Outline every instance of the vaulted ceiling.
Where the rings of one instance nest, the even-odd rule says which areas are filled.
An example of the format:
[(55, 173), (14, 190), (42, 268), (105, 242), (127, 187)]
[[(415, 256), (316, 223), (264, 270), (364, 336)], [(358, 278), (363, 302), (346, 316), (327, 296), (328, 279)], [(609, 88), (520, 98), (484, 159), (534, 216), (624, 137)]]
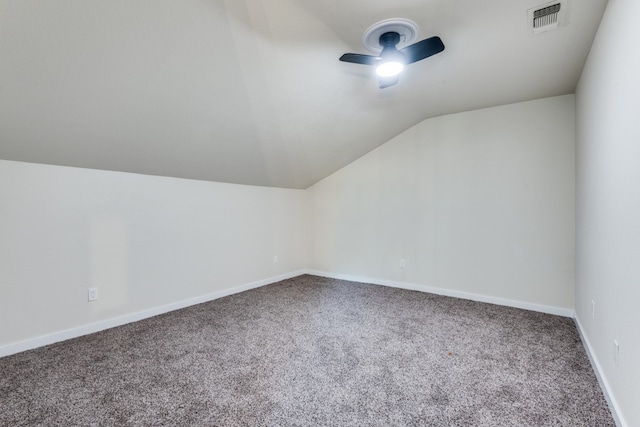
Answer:
[[(558, 29), (533, 36), (526, 11), (546, 2), (537, 0), (181, 0), (0, 0), (0, 159), (12, 160), (275, 187), (306, 188), (426, 118), (573, 92), (606, 5), (606, 0), (566, 0), (564, 17)], [(380, 20), (399, 17), (410, 19), (419, 25), (418, 40), (438, 34), (447, 46), (444, 52), (407, 67), (398, 85), (379, 90), (372, 68), (337, 61), (344, 52), (368, 53), (361, 43), (364, 30)]]

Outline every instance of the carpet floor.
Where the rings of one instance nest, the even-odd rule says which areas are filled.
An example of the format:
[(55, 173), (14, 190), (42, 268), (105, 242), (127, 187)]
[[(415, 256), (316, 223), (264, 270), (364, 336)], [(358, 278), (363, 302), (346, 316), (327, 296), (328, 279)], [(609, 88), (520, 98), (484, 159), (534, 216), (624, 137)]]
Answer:
[(306, 275), (145, 320), (0, 359), (0, 426), (206, 425), (213, 426), (615, 426), (572, 319), (505, 307), (417, 292)]

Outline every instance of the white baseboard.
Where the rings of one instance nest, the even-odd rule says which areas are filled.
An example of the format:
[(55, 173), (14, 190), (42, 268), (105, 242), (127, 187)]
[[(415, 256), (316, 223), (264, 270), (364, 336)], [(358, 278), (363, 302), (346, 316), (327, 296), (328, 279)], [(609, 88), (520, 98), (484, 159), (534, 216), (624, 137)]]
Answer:
[(227, 296), (263, 286), (305, 274), (304, 270), (299, 270), (227, 289), (161, 306), (156, 307), (109, 319), (72, 328), (10, 344), (0, 346), (0, 357), (6, 356), (51, 344), (134, 322), (165, 313), (221, 298)]
[(406, 289), (471, 300), (524, 309), (567, 317), (574, 317), (574, 310), (558, 307), (542, 305), (476, 294), (417, 284), (364, 277), (347, 275), (314, 270), (299, 270), (293, 272), (253, 282), (227, 289), (161, 306), (155, 307), (141, 311), (60, 331), (14, 343), (0, 346), (0, 357), (6, 356), (66, 340), (112, 328), (197, 304), (213, 300), (305, 274), (309, 274), (318, 276)]
[(621, 414), (617, 402), (611, 393), (609, 385), (587, 337), (583, 330), (580, 320), (572, 309), (531, 303), (417, 284), (341, 274), (315, 270), (299, 270), (292, 272), (260, 280), (231, 288), (157, 307), (49, 334), (18, 342), (0, 346), (0, 358), (21, 352), (123, 325), (194, 305), (210, 301), (295, 277), (305, 274), (351, 281), (355, 282), (379, 285), (418, 291), (517, 308), (574, 318), (581, 338), (603, 393), (618, 427), (628, 427)]
[(307, 274), (356, 282), (387, 286), (404, 289), (425, 292), (440, 295), (493, 304), (517, 308), (572, 318), (575, 316), (574, 310), (567, 308), (544, 305), (477, 294), (418, 284), (365, 277), (346, 275), (314, 270), (305, 270)]
[(619, 406), (611, 391), (610, 387), (599, 362), (593, 350), (589, 340), (582, 327), (582, 325), (577, 315), (574, 318), (581, 338), (587, 354), (598, 381), (602, 390), (615, 422), (618, 427), (627, 427), (627, 424), (621, 414)]

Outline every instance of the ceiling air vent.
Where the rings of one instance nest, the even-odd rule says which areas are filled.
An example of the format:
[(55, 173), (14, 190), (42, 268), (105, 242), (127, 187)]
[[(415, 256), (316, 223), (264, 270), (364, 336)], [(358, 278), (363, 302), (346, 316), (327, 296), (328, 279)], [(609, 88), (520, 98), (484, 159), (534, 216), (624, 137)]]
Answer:
[(536, 29), (549, 25), (557, 24), (558, 20), (558, 14), (561, 8), (561, 3), (556, 3), (556, 4), (540, 9), (534, 11), (533, 16), (533, 28)]
[(534, 35), (547, 31), (557, 29), (562, 22), (566, 7), (565, 6), (566, 0), (557, 0), (553, 2), (541, 5), (528, 11), (528, 17), (529, 25)]

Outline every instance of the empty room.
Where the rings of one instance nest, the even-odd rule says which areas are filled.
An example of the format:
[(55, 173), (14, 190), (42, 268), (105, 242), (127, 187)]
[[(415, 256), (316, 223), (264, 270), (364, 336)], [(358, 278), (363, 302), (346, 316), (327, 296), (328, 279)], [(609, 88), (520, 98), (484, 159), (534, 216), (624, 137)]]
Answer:
[(261, 0), (0, 0), (0, 426), (173, 425), (241, 426), (640, 426), (640, 48), (640, 2), (633, 0), (401, 0), (397, 1)]

